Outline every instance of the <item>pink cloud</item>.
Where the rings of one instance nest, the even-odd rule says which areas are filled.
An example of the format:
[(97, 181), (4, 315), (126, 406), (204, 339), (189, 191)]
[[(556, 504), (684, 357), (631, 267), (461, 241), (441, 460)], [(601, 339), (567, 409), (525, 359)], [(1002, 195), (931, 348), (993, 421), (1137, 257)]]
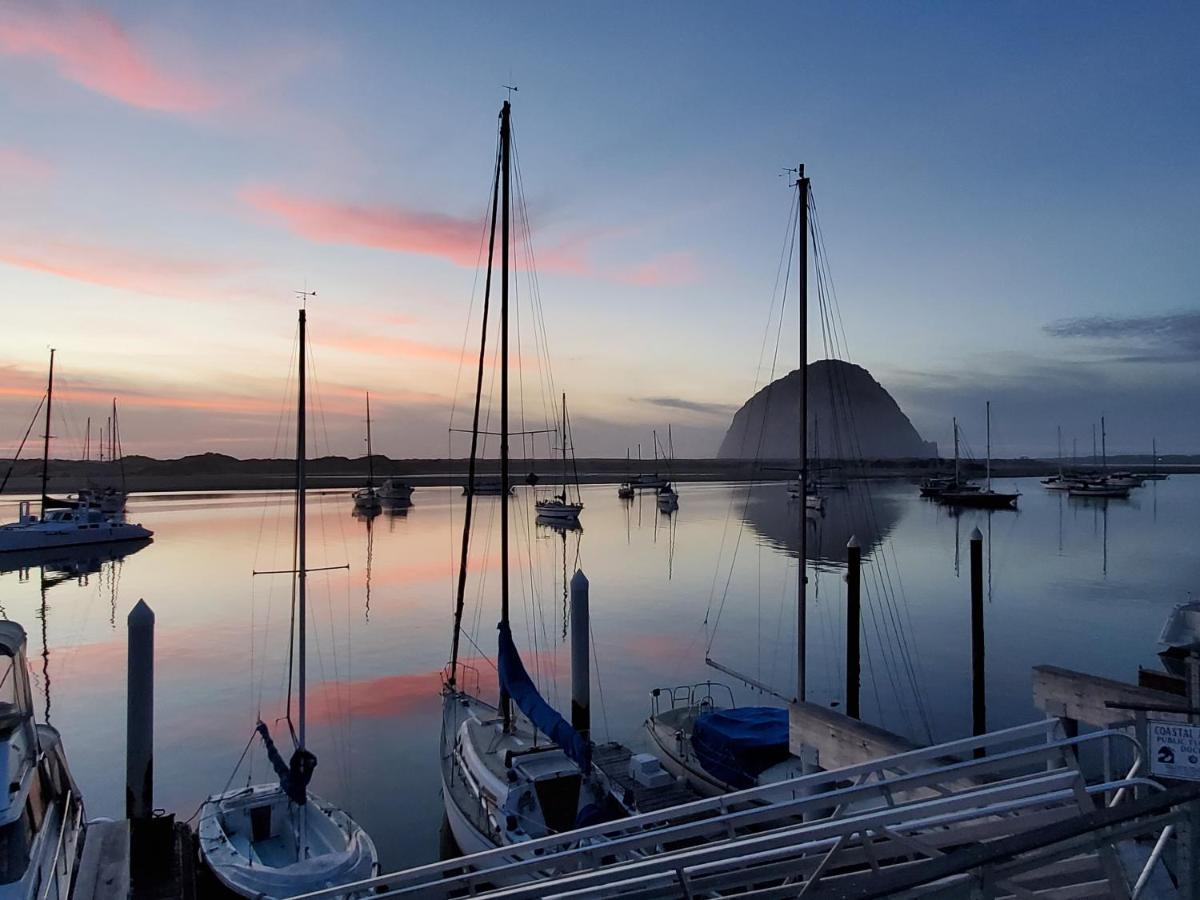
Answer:
[(47, 182), (55, 176), (55, 168), (52, 163), (45, 159), (34, 155), (20, 148), (12, 146), (0, 146), (0, 178), (9, 183), (26, 184), (33, 182)]
[[(367, 205), (332, 201), (293, 193), (271, 186), (250, 186), (241, 190), (237, 196), (243, 204), (272, 220), (281, 223), (295, 234), (316, 243), (358, 246), (441, 258), (461, 267), (473, 268), (479, 258), (482, 234), (481, 222), (441, 213), (412, 210), (396, 205)], [(535, 254), (538, 267), (543, 270), (580, 274), (590, 274), (590, 267), (578, 249), (564, 243)], [(520, 266), (525, 255), (518, 246), (516, 266)]]
[(141, 109), (183, 113), (203, 112), (218, 106), (221, 101), (217, 91), (210, 86), (159, 66), (114, 18), (99, 10), (56, 8), (46, 4), (22, 4), (7, 9), (0, 17), (0, 53), (44, 59), (51, 63), (60, 75), (92, 91)]
[(160, 296), (194, 297), (211, 296), (199, 282), (232, 273), (231, 267), (211, 262), (131, 251), (116, 247), (59, 240), (45, 240), (23, 246), (7, 241), (0, 243), (0, 263), (90, 284)]
[(689, 252), (676, 252), (657, 257), (617, 274), (617, 280), (630, 285), (652, 287), (680, 286), (697, 283), (700, 277), (699, 268), (694, 256)]

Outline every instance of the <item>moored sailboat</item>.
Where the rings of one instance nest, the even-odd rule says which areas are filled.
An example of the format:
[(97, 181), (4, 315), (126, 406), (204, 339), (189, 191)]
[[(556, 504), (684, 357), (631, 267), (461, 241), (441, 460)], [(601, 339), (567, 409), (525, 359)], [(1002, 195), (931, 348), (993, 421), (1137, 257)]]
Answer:
[(318, 760), (307, 746), (307, 689), (306, 502), (305, 309), (299, 311), (299, 367), (296, 487), (295, 569), (287, 572), (295, 581), (297, 644), (288, 646), (297, 663), (298, 728), (293, 734), (295, 750), (286, 762), (273, 742), (265, 722), (255, 726), (279, 781), (225, 791), (209, 797), (200, 808), (198, 829), (200, 856), (222, 886), (240, 896), (264, 900), (291, 897), (362, 880), (376, 873), (378, 862), (374, 842), (347, 812), (309, 792), (308, 788)]
[[(442, 793), (449, 827), (459, 848), (466, 853), (503, 846), (515, 846), (531, 839), (622, 816), (634, 810), (640, 790), (620, 787), (605, 773), (604, 760), (620, 759), (629, 772), (630, 751), (617, 745), (593, 746), (590, 740), (586, 692), (589, 684), (587, 618), (572, 614), (572, 719), (570, 723), (543, 699), (520, 658), (510, 621), (510, 552), (509, 359), (510, 103), (505, 101), (500, 114), (499, 144), (493, 185), (487, 279), (484, 288), (482, 340), (485, 345), (497, 221), (501, 222), (500, 325), (500, 614), (497, 655), (498, 704), (491, 703), (464, 687), (473, 669), (459, 658), (473, 517), (485, 353), (481, 349), (474, 407), (450, 661), (444, 674), (441, 752)], [(572, 580), (572, 595), (580, 587), (586, 593), (586, 580), (578, 570)], [(659, 769), (670, 790), (674, 782)]]
[(953, 488), (942, 491), (936, 498), (941, 502), (949, 506), (989, 509), (1014, 509), (1020, 493), (1012, 492), (1000, 492), (993, 490), (991, 472), (991, 447), (990, 400), (986, 406), (987, 448), (986, 475), (986, 486), (982, 489), (971, 489)]
[(106, 512), (97, 498), (90, 496), (64, 500), (50, 497), (48, 493), (49, 458), (51, 432), (51, 415), (53, 396), (55, 350), (51, 349), (45, 409), (39, 514), (33, 514), (31, 500), (19, 501), (18, 522), (0, 525), (0, 552), (22, 551), (124, 541), (147, 540), (154, 532), (138, 524), (127, 522), (124, 517), (124, 492), (120, 496), (120, 512)]
[(373, 458), (373, 452), (371, 436), (371, 425), (369, 391), (366, 395), (366, 437), (367, 459), (367, 484), (363, 487), (356, 490), (353, 495), (354, 504), (357, 510), (363, 513), (376, 513), (381, 511), (381, 503), (379, 493), (374, 483)]
[(538, 518), (561, 524), (577, 523), (584, 506), (579, 495), (578, 483), (575, 484), (575, 498), (569, 498), (568, 468), (568, 427), (566, 397), (565, 392), (562, 396), (562, 421), (560, 438), (561, 442), (562, 466), (561, 492), (551, 497), (546, 497), (535, 501), (535, 513)]

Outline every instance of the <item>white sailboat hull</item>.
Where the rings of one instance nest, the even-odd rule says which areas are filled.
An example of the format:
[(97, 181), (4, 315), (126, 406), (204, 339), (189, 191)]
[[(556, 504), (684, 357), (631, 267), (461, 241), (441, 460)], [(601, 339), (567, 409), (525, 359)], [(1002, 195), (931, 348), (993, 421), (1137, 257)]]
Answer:
[(581, 504), (565, 504), (553, 502), (537, 502), (535, 505), (536, 517), (563, 522), (572, 522), (577, 521), (583, 508)]
[[(242, 897), (280, 900), (371, 878), (378, 870), (377, 851), (371, 839), (345, 812), (310, 794), (303, 809), (291, 802), (278, 784), (263, 784), (215, 795), (202, 804), (198, 831), (201, 858), (222, 885)], [(306, 853), (297, 852), (296, 835), (300, 816), (305, 818)]]

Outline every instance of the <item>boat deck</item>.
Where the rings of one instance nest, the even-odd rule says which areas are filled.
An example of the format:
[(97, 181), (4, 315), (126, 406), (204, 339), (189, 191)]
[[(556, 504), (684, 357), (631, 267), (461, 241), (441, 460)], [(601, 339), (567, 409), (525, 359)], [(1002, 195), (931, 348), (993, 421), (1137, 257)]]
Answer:
[(632, 792), (638, 812), (654, 812), (698, 799), (701, 795), (676, 778), (670, 784), (657, 787), (647, 787), (639, 784), (629, 775), (629, 764), (632, 757), (631, 749), (621, 744), (613, 742), (596, 746), (593, 751), (592, 763), (625, 792)]

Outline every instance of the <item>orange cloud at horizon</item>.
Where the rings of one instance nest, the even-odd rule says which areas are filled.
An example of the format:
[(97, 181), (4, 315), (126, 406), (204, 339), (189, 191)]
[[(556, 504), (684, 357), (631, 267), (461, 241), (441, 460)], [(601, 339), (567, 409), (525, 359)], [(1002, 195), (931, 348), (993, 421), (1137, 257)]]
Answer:
[(0, 53), (48, 59), (61, 76), (97, 93), (138, 108), (163, 112), (188, 113), (204, 112), (220, 105), (220, 97), (212, 87), (157, 66), (114, 18), (102, 11), (30, 4), (9, 9), (0, 16)]

